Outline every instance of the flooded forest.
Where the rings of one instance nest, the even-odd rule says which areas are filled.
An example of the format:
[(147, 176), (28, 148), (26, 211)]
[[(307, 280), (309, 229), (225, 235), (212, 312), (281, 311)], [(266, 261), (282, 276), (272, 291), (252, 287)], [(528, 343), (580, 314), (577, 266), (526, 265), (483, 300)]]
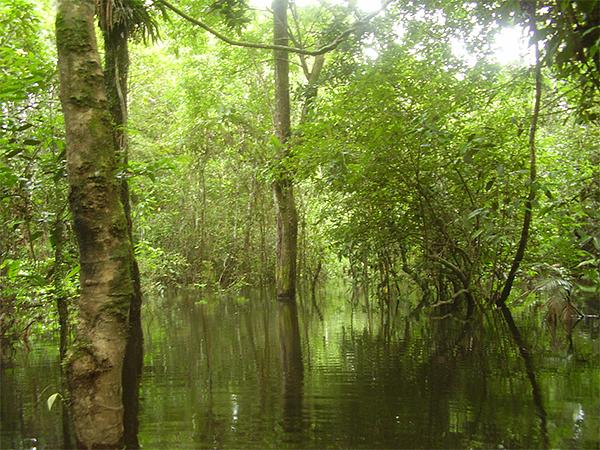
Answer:
[(0, 0), (0, 449), (349, 448), (600, 448), (600, 0)]

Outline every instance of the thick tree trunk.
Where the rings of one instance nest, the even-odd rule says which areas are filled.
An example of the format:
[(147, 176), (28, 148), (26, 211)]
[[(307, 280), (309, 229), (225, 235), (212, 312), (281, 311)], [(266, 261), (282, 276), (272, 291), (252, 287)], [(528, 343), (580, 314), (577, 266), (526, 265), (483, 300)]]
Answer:
[[(296, 276), (297, 236), (298, 220), (293, 188), (293, 181), (292, 177), (285, 167), (285, 160), (289, 158), (288, 140), (290, 136), (290, 107), (289, 84), (289, 67), (288, 52), (284, 50), (274, 50), (275, 64), (275, 131), (281, 145), (279, 158), (281, 163), (281, 169), (273, 183), (273, 189), (277, 218), (277, 244), (276, 281), (277, 299), (284, 301), (295, 302)], [(272, 5), (274, 16), (274, 44), (288, 46), (287, 10), (288, 0), (274, 0)]]
[(59, 0), (56, 30), (62, 103), (66, 127), (68, 180), (70, 187), (70, 201), (80, 253), (80, 298), (77, 304), (78, 323), (75, 346), (69, 358), (68, 370), (70, 393), (75, 431), (79, 445), (89, 448), (110, 447), (115, 448), (121, 445), (123, 434), (122, 371), (128, 325), (129, 308), (133, 294), (131, 275), (131, 256), (126, 215), (120, 200), (121, 186), (116, 177), (117, 168), (111, 118), (108, 108), (104, 78), (97, 49), (94, 25), (94, 0)]

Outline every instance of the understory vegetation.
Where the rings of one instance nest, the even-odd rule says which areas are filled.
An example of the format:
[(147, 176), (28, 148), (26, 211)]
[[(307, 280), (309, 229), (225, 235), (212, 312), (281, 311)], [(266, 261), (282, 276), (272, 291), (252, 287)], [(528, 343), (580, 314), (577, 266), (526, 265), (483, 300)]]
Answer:
[[(155, 24), (152, 33), (131, 34), (129, 74), (128, 157), (119, 164), (115, 177), (129, 181), (134, 246), (145, 294), (159, 294), (170, 288), (193, 286), (206, 293), (239, 295), (249, 288), (271, 289), (275, 281), (277, 227), (272, 185), (280, 179), (292, 180), (297, 211), (297, 278), (301, 299), (308, 299), (329, 282), (343, 283), (353, 303), (388, 311), (425, 309), (435, 315), (489, 308), (501, 301), (512, 269), (516, 279), (506, 303), (513, 306), (560, 300), (578, 311), (597, 306), (600, 292), (600, 120), (599, 89), (600, 7), (598, 1), (484, 2), (396, 0), (375, 12), (363, 11), (352, 2), (325, 2), (289, 6), (290, 47), (317, 49), (337, 41), (334, 50), (315, 56), (290, 51), (291, 135), (285, 143), (274, 132), (273, 50), (230, 45), (174, 13), (164, 2), (124, 1), (134, 9), (146, 6)], [(57, 330), (59, 311), (70, 309), (79, 292), (79, 254), (71, 217), (66, 169), (64, 120), (61, 112), (51, 1), (0, 0), (0, 333), (3, 357), (9, 357), (15, 345), (28, 345), (29, 337)], [(268, 43), (272, 41), (272, 15), (243, 1), (180, 1), (176, 7), (239, 41)], [(510, 63), (499, 62), (495, 49), (504, 29), (517, 30), (530, 48)], [(526, 228), (523, 258), (515, 264)]]

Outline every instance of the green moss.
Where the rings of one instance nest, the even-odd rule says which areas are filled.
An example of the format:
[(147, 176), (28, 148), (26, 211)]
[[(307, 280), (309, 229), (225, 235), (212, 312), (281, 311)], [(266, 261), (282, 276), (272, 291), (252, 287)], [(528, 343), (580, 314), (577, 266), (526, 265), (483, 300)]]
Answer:
[(110, 145), (112, 142), (112, 136), (110, 122), (110, 116), (107, 111), (102, 110), (93, 115), (89, 120), (89, 124), (88, 124), (90, 133), (94, 138), (96, 140), (100, 140), (102, 141), (107, 140), (106, 150), (109, 155)]
[(92, 49), (90, 42), (93, 42), (94, 36), (90, 36), (90, 30), (87, 21), (66, 16), (65, 13), (59, 8), (55, 24), (56, 24), (56, 35), (58, 47), (73, 52), (86, 52)]
[(70, 97), (70, 101), (76, 105), (82, 107), (87, 107), (97, 109), (106, 109), (107, 101), (103, 98), (99, 98), (97, 94), (98, 86), (103, 86), (104, 81), (103, 80), (102, 75), (97, 73), (96, 63), (91, 63), (79, 69), (77, 74), (78, 80), (75, 92)]
[[(121, 322), (126, 323), (128, 318), (131, 300), (133, 293), (132, 289), (127, 289), (126, 286), (122, 286), (122, 292), (116, 292), (111, 295), (111, 301), (102, 306), (101, 313), (111, 315)], [(120, 283), (123, 285), (127, 283)]]

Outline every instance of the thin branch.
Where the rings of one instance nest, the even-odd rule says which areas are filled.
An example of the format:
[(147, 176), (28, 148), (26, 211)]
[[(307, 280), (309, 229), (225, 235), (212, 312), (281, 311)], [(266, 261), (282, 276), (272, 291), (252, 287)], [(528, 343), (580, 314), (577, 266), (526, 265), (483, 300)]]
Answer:
[[(296, 38), (292, 30), (289, 30), (289, 36), (293, 43), (295, 47), (301, 48), (305, 47), (302, 38), (301, 30), (298, 17), (297, 10), (293, 2), (290, 7), (291, 14), (298, 34), (298, 38)], [(306, 55), (298, 54), (304, 74), (307, 79), (310, 77), (310, 71), (306, 59)]]
[(429, 255), (432, 259), (440, 263), (440, 264), (456, 274), (460, 279), (465, 287), (465, 288), (469, 285), (469, 280), (462, 270), (457, 266), (443, 258), (436, 255)]
[(366, 16), (356, 22), (349, 28), (336, 37), (332, 42), (315, 50), (310, 50), (282, 45), (276, 45), (239, 41), (231, 38), (218, 31), (202, 21), (192, 17), (165, 0), (157, 0), (157, 2), (163, 5), (184, 19), (193, 24), (198, 26), (223, 41), (231, 45), (235, 46), (258, 49), (285, 51), (298, 54), (312, 56), (316, 56), (324, 54), (336, 49), (348, 36), (357, 31), (361, 25), (364, 25), (386, 8), (393, 0), (387, 0), (379, 10)]

